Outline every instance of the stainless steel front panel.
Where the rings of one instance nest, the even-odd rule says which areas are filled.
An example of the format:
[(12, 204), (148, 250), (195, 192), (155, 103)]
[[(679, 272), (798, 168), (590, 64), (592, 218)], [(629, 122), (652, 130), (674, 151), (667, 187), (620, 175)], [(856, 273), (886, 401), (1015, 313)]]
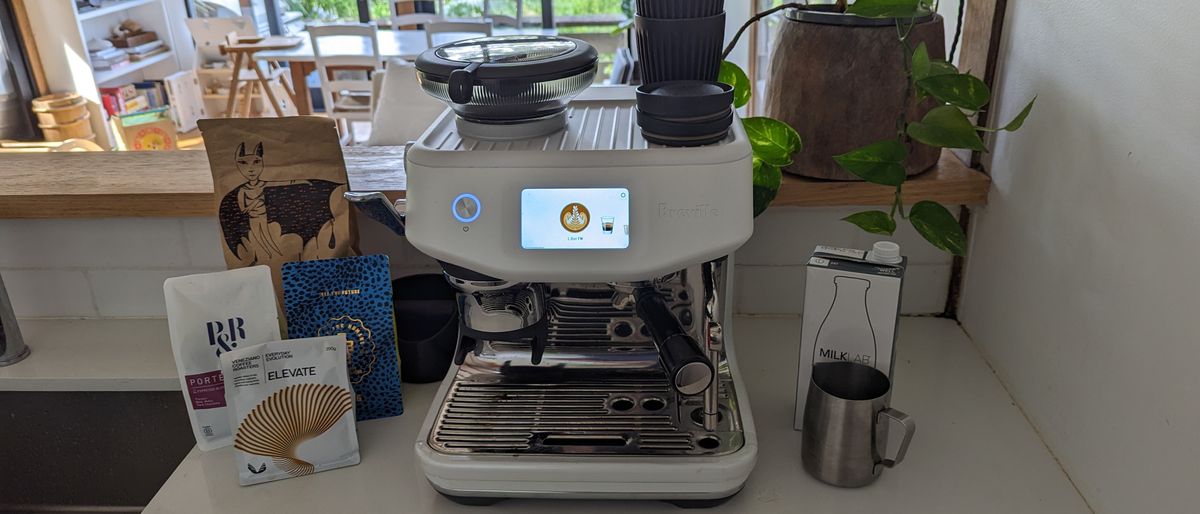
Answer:
[[(484, 342), (459, 366), (427, 441), (437, 451), (448, 454), (517, 454), (630, 455), (718, 455), (736, 452), (745, 442), (732, 381), (723, 351), (714, 352), (718, 388), (708, 395), (716, 400), (720, 416), (710, 431), (704, 428), (705, 395), (683, 396), (674, 391), (660, 365), (658, 352), (622, 291), (607, 284), (547, 284), (550, 341), (540, 365), (531, 365), (528, 344), (493, 341)], [(694, 266), (657, 284), (682, 324), (698, 341), (705, 341), (704, 320), (715, 303), (705, 300), (720, 291), (706, 292), (700, 278), (701, 266)]]

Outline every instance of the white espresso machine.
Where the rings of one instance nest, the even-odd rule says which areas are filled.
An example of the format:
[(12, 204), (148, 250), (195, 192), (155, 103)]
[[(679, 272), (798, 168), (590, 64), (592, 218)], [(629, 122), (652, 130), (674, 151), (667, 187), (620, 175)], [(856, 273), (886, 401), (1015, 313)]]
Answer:
[[(441, 262), (448, 280), (457, 288), (461, 325), (455, 364), (443, 381), (414, 445), (428, 481), (442, 494), (462, 503), (487, 504), (505, 498), (594, 498), (666, 500), (684, 506), (716, 505), (740, 491), (756, 462), (757, 440), (746, 391), (734, 359), (732, 326), (733, 252), (749, 238), (753, 230), (751, 147), (739, 122), (720, 143), (694, 148), (672, 148), (646, 143), (637, 126), (633, 88), (594, 88), (567, 105), (567, 128), (545, 135), (501, 142), (463, 136), (450, 110), (406, 150), (407, 200), (394, 224), (418, 249)], [(361, 209), (383, 196), (349, 195)]]

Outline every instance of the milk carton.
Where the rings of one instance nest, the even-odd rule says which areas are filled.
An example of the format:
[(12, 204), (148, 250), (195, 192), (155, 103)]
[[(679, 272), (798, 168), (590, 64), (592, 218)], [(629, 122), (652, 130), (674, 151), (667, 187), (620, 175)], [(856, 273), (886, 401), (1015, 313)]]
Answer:
[(901, 290), (907, 260), (900, 255), (899, 245), (889, 242), (879, 242), (869, 251), (818, 245), (807, 263), (803, 321), (802, 325), (794, 429), (801, 430), (806, 399), (814, 363), (842, 360), (857, 362), (875, 367), (890, 377), (894, 361), (896, 333), (899, 315)]

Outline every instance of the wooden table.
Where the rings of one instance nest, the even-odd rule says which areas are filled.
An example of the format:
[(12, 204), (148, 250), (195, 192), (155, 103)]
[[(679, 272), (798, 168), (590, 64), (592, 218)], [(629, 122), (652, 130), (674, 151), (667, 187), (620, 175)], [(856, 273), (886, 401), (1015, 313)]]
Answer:
[[(305, 115), (312, 113), (311, 97), (305, 78), (315, 70), (315, 57), (310, 39), (306, 30), (295, 34), (303, 40), (301, 44), (290, 48), (255, 52), (255, 58), (275, 62), (288, 62), (291, 72), (292, 82), (296, 95), (296, 103), (298, 114)], [(378, 36), (381, 61), (399, 58), (411, 61), (428, 48), (426, 33), (422, 30), (379, 30)], [(369, 53), (366, 41), (362, 37), (346, 36), (335, 36), (322, 39), (321, 48), (325, 55), (361, 55)], [(493, 35), (514, 35), (519, 34), (542, 35), (557, 35), (556, 29), (497, 27)], [(439, 34), (439, 36), (452, 37), (452, 33)]]

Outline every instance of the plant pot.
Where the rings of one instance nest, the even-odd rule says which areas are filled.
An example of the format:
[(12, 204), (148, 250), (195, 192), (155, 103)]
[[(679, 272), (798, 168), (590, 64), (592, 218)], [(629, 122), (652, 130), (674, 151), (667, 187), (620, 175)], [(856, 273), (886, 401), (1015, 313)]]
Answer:
[[(790, 124), (804, 140), (804, 150), (793, 156), (794, 162), (783, 171), (812, 178), (838, 180), (862, 180), (838, 166), (832, 157), (874, 142), (896, 137), (898, 114), (906, 108), (908, 121), (919, 120), (936, 105), (932, 98), (919, 102), (912, 97), (904, 98), (908, 82), (902, 50), (894, 20), (866, 18), (834, 12), (789, 10), (781, 25), (766, 87), (766, 115)], [(910, 49), (924, 42), (932, 59), (945, 59), (943, 19), (935, 14), (918, 19), (909, 36)], [(905, 165), (908, 175), (914, 175), (936, 165), (941, 149), (913, 142)]]

